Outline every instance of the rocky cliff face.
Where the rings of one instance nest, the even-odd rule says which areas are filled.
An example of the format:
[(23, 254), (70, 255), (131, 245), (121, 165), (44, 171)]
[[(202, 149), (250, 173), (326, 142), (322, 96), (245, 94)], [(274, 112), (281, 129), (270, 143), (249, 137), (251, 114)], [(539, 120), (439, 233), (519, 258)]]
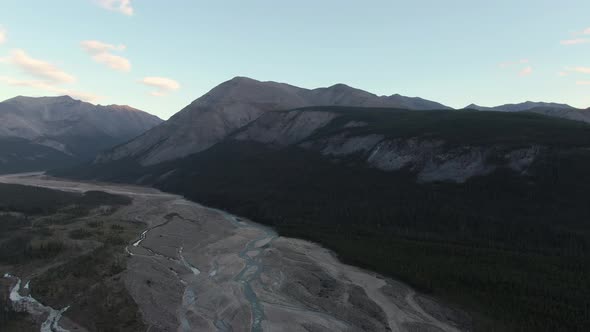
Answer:
[(379, 96), (341, 84), (330, 87), (311, 90), (300, 88), (286, 84), (273, 82), (262, 82), (247, 78), (237, 77), (218, 86), (182, 110), (165, 123), (130, 142), (98, 157), (96, 162), (101, 163), (127, 158), (139, 160), (142, 165), (146, 166), (180, 158), (205, 150), (224, 139), (237, 130), (248, 124), (267, 112), (286, 110), (310, 106), (349, 106), (409, 108), (422, 110), (427, 109), (449, 109), (443, 105), (417, 98), (409, 98), (397, 95), (389, 97)]
[[(51, 155), (54, 162), (58, 164), (60, 156), (68, 156), (74, 159), (93, 158), (100, 150), (110, 148), (133, 138), (161, 123), (160, 119), (149, 114), (127, 106), (112, 105), (108, 106), (98, 106), (72, 99), (68, 96), (35, 98), (29, 97), (16, 97), (0, 103), (0, 140), (14, 142), (27, 148), (17, 149), (10, 155), (4, 155), (0, 163), (9, 164), (16, 160), (35, 160), (41, 164), (45, 156)], [(44, 149), (34, 146), (42, 146)]]
[[(386, 171), (408, 170), (416, 174), (418, 181), (424, 182), (441, 181), (464, 182), (470, 178), (489, 174), (499, 168), (507, 168), (519, 173), (524, 174), (539, 154), (542, 147), (535, 144), (530, 144), (523, 147), (517, 147), (500, 144), (482, 146), (468, 144), (450, 145), (442, 138), (435, 139), (422, 136), (396, 138), (394, 133), (387, 135), (373, 133), (359, 134), (354, 130), (365, 125), (360, 122), (331, 122), (342, 115), (336, 112), (310, 110), (305, 111), (275, 112), (263, 115), (232, 138), (239, 141), (252, 141), (276, 148), (283, 148), (289, 146), (296, 146), (319, 153), (335, 160), (354, 155), (360, 158), (367, 166)], [(329, 125), (330, 129), (327, 133), (321, 130)]]

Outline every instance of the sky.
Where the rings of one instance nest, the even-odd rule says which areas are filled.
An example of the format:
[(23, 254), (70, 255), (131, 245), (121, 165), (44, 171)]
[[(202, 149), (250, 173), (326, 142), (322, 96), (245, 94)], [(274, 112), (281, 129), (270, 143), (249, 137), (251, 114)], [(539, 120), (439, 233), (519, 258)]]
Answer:
[(0, 101), (19, 95), (38, 96), (67, 94), (79, 99), (100, 104), (126, 104), (146, 111), (166, 119), (217, 85), (236, 76), (245, 76), (260, 80), (284, 82), (307, 88), (323, 87), (342, 83), (380, 95), (398, 94), (427, 98), (459, 109), (473, 102), (486, 107), (529, 100), (559, 102), (582, 108), (590, 107), (590, 0), (516, 0), (417, 0), (413, 1), (377, 0), (301, 0), (295, 1), (245, 0), (0, 0)]

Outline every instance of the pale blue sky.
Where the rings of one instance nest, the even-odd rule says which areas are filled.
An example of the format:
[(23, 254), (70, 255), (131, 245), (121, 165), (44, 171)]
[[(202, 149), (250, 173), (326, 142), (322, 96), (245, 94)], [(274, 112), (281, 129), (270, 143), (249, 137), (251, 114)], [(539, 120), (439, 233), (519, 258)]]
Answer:
[[(246, 76), (261, 80), (273, 80), (311, 88), (343, 83), (381, 95), (402, 94), (435, 100), (454, 107), (463, 107), (472, 102), (487, 106), (528, 100), (562, 102), (585, 108), (590, 106), (590, 1), (508, 0), (485, 1), (449, 0), (395, 1), (303, 0), (295, 1), (257, 0), (209, 1), (187, 0), (0, 0), (0, 83), (0, 100), (19, 95), (52, 95), (69, 93), (103, 104), (127, 104), (167, 118), (218, 84), (235, 76)], [(148, 81), (162, 89), (140, 83), (149, 77), (166, 78), (171, 80), (152, 79)], [(97, 41), (114, 47), (93, 43), (82, 47), (83, 41)]]

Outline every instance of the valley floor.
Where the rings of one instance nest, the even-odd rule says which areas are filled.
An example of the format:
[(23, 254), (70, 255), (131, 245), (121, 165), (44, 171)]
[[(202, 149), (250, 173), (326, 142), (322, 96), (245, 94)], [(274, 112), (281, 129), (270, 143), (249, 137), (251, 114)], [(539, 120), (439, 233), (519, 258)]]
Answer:
[[(406, 285), (370, 272), (341, 263), (327, 250), (311, 242), (278, 236), (273, 230), (215, 209), (211, 209), (189, 201), (179, 196), (168, 194), (149, 188), (109, 184), (75, 182), (46, 177), (40, 174), (0, 175), (0, 183), (11, 183), (77, 192), (95, 190), (132, 197), (133, 203), (116, 211), (117, 218), (142, 222), (147, 226), (127, 248), (127, 268), (124, 274), (126, 288), (139, 307), (149, 331), (425, 331), (458, 331), (467, 329), (468, 323), (463, 315), (415, 292)], [(63, 328), (73, 330), (73, 326), (66, 310), (62, 324)]]

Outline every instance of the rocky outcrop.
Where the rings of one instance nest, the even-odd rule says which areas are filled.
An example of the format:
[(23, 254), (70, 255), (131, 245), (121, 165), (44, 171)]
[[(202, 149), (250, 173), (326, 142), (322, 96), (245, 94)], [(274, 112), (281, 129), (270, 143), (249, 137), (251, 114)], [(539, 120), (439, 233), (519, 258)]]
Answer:
[(384, 136), (375, 134), (364, 136), (348, 136), (345, 134), (341, 134), (326, 140), (324, 145), (321, 150), (321, 153), (328, 156), (343, 156), (361, 153), (365, 153), (372, 150), (378, 143), (384, 139)]
[[(388, 138), (381, 134), (370, 134), (358, 135), (353, 132), (355, 128), (361, 128), (368, 124), (345, 122), (341, 125), (331, 122), (341, 115), (335, 112), (306, 110), (304, 111), (276, 112), (267, 113), (233, 136), (233, 139), (240, 141), (252, 141), (276, 148), (283, 148), (295, 145), (304, 149), (315, 151), (327, 157), (338, 159), (353, 155), (357, 155), (364, 159), (368, 166), (385, 171), (397, 171), (405, 169), (415, 173), (419, 182), (448, 181), (461, 183), (473, 177), (486, 175), (501, 167), (511, 169), (524, 175), (540, 153), (542, 147), (534, 145), (523, 148), (515, 148), (499, 144), (490, 146), (464, 145), (450, 145), (442, 139), (435, 139), (418, 137), (402, 138)], [(330, 125), (331, 131), (322, 130)]]
[(508, 168), (525, 175), (530, 165), (537, 159), (542, 147), (535, 145), (517, 148), (500, 144), (483, 146), (464, 144), (450, 144), (441, 138), (436, 139), (423, 137), (395, 138), (395, 132), (390, 133), (390, 138), (378, 133), (355, 134), (356, 129), (366, 127), (367, 123), (356, 121), (333, 121), (342, 117), (342, 113), (325, 110), (311, 110), (272, 112), (265, 114), (231, 137), (238, 141), (252, 141), (276, 148), (295, 146), (316, 152), (333, 159), (339, 159), (357, 154), (370, 167), (386, 171), (397, 171), (405, 169), (415, 173), (419, 182), (448, 181), (461, 183), (473, 177), (487, 175), (499, 168)]
[(335, 113), (323, 112), (304, 111), (302, 112), (272, 112), (265, 115), (241, 132), (237, 134), (235, 138), (242, 141), (247, 140), (276, 146), (283, 147), (297, 143), (313, 134), (316, 130), (325, 126), (337, 116)]
[(473, 177), (487, 175), (500, 167), (508, 168), (523, 174), (535, 160), (541, 149), (538, 145), (516, 150), (500, 145), (481, 147), (483, 146), (467, 146), (449, 147), (442, 141), (421, 140), (417, 138), (410, 139), (386, 140), (377, 145), (372, 151), (367, 160), (368, 164), (376, 168), (387, 171), (391, 171), (403, 169), (408, 169), (416, 173), (418, 181), (424, 182), (443, 181), (449, 181), (461, 183)]

